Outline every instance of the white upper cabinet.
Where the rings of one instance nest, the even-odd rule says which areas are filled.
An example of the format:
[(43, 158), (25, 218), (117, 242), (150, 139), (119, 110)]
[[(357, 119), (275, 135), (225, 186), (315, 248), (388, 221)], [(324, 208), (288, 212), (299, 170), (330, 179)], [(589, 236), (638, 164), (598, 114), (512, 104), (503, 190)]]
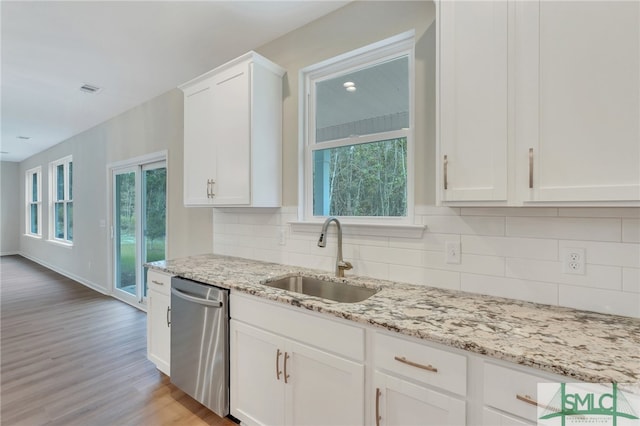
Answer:
[(640, 3), (625, 1), (577, 1), (573, 2), (537, 1), (439, 2), (439, 40), (438, 44), (439, 72), (439, 200), (454, 205), (473, 204), (496, 205), (640, 205)]
[(443, 201), (507, 200), (507, 47), (508, 35), (506, 2), (463, 2), (445, 1), (440, 3), (440, 96), (440, 144), (441, 185), (447, 188), (441, 192)]
[(282, 85), (283, 69), (254, 52), (249, 53), (215, 69), (181, 86), (184, 96), (184, 206), (232, 206), (277, 207), (281, 204)]
[[(638, 201), (640, 195), (640, 1), (597, 1), (569, 2), (543, 1), (539, 3), (516, 1), (516, 92), (516, 129), (518, 180), (522, 201), (578, 201)], [(531, 173), (528, 166), (530, 150), (532, 156)], [(529, 173), (533, 180), (529, 189)]]

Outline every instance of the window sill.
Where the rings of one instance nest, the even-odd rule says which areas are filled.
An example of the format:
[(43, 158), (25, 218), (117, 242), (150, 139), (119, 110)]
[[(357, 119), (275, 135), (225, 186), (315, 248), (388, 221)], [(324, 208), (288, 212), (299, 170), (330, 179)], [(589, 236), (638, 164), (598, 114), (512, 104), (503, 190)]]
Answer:
[[(421, 239), (427, 226), (421, 225), (397, 224), (380, 224), (344, 222), (341, 221), (343, 235), (360, 236), (393, 237)], [(293, 232), (319, 233), (322, 225), (324, 221), (293, 221), (289, 223)]]
[(73, 248), (73, 243), (70, 243), (52, 239), (48, 239), (47, 242), (66, 248), (70, 249)]
[(34, 239), (41, 240), (42, 238), (42, 236), (40, 235), (25, 233), (23, 236)]

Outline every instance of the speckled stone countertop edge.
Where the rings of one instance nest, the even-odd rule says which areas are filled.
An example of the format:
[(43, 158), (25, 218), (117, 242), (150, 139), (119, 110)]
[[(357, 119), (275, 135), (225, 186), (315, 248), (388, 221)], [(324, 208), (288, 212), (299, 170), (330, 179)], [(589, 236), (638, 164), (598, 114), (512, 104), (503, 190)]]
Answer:
[[(528, 302), (357, 276), (351, 276), (345, 279), (335, 278), (328, 272), (293, 266), (218, 255), (201, 255), (181, 259), (153, 262), (145, 265), (153, 269), (190, 279), (234, 290), (273, 301), (340, 318), (501, 360), (506, 361), (585, 382), (640, 383), (640, 319), (602, 314)], [(340, 303), (264, 286), (263, 282), (293, 275), (303, 275), (380, 289), (379, 293), (360, 303)], [(569, 329), (573, 333), (563, 334), (563, 329)]]

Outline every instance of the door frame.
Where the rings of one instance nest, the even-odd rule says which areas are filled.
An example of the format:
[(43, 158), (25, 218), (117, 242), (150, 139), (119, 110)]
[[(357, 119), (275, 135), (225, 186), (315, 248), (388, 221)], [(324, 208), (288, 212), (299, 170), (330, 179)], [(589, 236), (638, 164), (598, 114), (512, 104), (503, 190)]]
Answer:
[[(168, 150), (163, 150), (156, 152), (147, 154), (123, 160), (108, 163), (106, 167), (106, 176), (107, 184), (106, 199), (108, 226), (107, 230), (109, 234), (107, 241), (107, 260), (108, 264), (107, 273), (107, 286), (108, 294), (141, 310), (146, 311), (146, 303), (144, 296), (140, 302), (137, 297), (125, 298), (127, 297), (118, 297), (114, 282), (115, 276), (115, 219), (114, 215), (115, 211), (113, 200), (115, 191), (113, 173), (119, 170), (138, 167), (153, 163), (164, 161), (167, 169), (167, 204), (166, 221), (168, 226), (169, 220), (169, 171)], [(141, 241), (136, 241), (136, 256), (142, 255)], [(137, 193), (136, 200), (139, 210), (141, 207), (141, 195)], [(165, 240), (168, 246), (168, 232)], [(136, 224), (137, 234), (139, 224)]]

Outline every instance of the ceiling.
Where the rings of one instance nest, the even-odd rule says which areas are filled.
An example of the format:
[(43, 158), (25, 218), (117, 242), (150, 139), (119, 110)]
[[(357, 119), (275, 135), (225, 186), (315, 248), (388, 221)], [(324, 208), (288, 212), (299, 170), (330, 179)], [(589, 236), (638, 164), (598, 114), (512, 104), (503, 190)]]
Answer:
[[(20, 161), (86, 130), (181, 84), (215, 67), (281, 36), (345, 5), (349, 1), (237, 1), (4, 1), (0, 2), (1, 24), (1, 128), (0, 159), (4, 161)], [(79, 90), (84, 83), (102, 88), (99, 92), (91, 94)]]

